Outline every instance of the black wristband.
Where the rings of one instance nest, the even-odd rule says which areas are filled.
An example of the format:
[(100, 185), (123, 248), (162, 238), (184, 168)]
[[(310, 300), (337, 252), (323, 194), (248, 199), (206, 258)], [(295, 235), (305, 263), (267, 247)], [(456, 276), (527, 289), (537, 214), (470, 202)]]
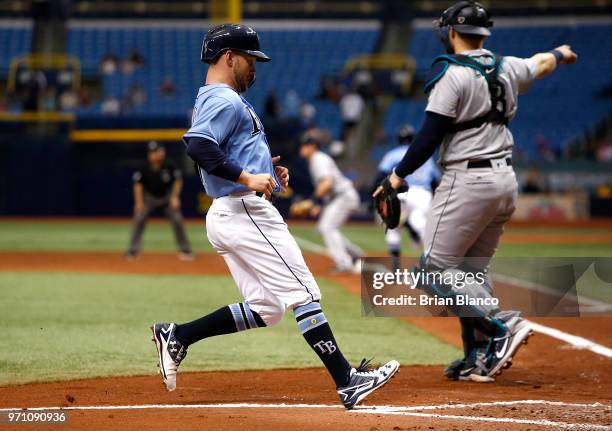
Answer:
[(553, 54), (556, 60), (557, 65), (562, 61), (564, 57), (561, 51), (560, 51), (556, 49), (554, 50), (549, 51), (549, 53)]

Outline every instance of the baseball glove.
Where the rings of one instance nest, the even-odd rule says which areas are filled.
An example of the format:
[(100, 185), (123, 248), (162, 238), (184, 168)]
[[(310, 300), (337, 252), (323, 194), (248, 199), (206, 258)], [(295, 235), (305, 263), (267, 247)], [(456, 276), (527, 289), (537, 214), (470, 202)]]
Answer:
[(388, 175), (380, 185), (382, 187), (382, 191), (376, 195), (375, 200), (376, 209), (387, 229), (393, 229), (397, 227), (400, 220), (401, 210), (401, 206), (398, 196), (397, 198), (398, 193), (406, 192), (408, 189), (406, 185), (402, 185), (399, 189), (396, 190), (392, 187)]
[(300, 218), (306, 218), (309, 216), (311, 209), (316, 205), (311, 199), (306, 199), (299, 201), (295, 202), (290, 206), (289, 213), (291, 217)]

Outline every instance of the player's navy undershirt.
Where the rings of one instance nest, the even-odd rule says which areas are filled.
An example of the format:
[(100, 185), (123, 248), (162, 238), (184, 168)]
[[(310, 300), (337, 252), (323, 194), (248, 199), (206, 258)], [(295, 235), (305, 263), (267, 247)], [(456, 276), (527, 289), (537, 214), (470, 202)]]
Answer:
[(411, 174), (428, 160), (434, 153), (437, 148), (441, 143), (444, 137), (449, 131), (454, 119), (450, 117), (427, 111), (423, 125), (400, 162), (394, 169), (396, 175), (403, 178)]
[(242, 168), (228, 160), (226, 154), (217, 144), (210, 140), (200, 137), (186, 137), (185, 140), (187, 147), (187, 153), (197, 164), (201, 168), (205, 170), (207, 174), (213, 175), (236, 183), (242, 172)]

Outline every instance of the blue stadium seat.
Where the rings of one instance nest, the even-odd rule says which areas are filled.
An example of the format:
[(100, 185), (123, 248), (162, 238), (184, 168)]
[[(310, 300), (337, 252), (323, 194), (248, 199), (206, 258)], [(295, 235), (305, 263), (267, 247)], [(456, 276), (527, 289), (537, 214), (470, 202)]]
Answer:
[(32, 37), (32, 23), (28, 21), (18, 21), (10, 24), (3, 24), (0, 28), (0, 45), (3, 49), (0, 49), (0, 73), (5, 76), (9, 69), (11, 61), (15, 56), (27, 54), (31, 51)]
[[(126, 58), (132, 49), (137, 49), (145, 60), (145, 65), (130, 77), (119, 74), (103, 77), (104, 94), (121, 97), (136, 81), (143, 86), (147, 94), (147, 103), (137, 109), (132, 109), (128, 115), (185, 116), (192, 107), (197, 88), (201, 85), (205, 72), (205, 66), (199, 62), (202, 37), (207, 29), (154, 26), (142, 28), (116, 27), (73, 24), (68, 33), (68, 52), (80, 58), (85, 74), (97, 74), (100, 60), (106, 53), (111, 52), (121, 59)], [(329, 128), (337, 135), (340, 129), (341, 121), (337, 107), (328, 102), (314, 100), (319, 87), (321, 74), (340, 69), (351, 56), (372, 51), (378, 30), (358, 29), (299, 29), (293, 30), (266, 28), (258, 28), (263, 48), (274, 60), (270, 63), (258, 65), (257, 85), (248, 91), (247, 96), (258, 112), (262, 114), (265, 97), (273, 91), (281, 101), (289, 90), (295, 90), (301, 99), (313, 103), (317, 109), (317, 119), (324, 127)], [(174, 98), (165, 98), (159, 94), (158, 87), (165, 76), (172, 76), (178, 90)], [(78, 110), (79, 115), (100, 115), (99, 107)]]

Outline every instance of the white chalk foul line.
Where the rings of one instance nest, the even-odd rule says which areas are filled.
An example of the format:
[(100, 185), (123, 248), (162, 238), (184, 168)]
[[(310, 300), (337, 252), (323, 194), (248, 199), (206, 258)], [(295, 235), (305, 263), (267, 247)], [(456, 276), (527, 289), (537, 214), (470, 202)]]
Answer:
[(400, 411), (391, 411), (367, 410), (356, 410), (357, 413), (374, 414), (382, 414), (430, 418), (445, 419), (485, 422), (499, 423), (522, 424), (535, 425), (551, 427), (555, 429), (564, 429), (607, 430), (612, 430), (611, 426), (593, 424), (560, 422), (541, 419), (541, 420), (520, 419), (506, 418), (498, 418), (474, 416), (452, 415), (429, 413), (406, 412)]
[(260, 408), (264, 409), (266, 408), (277, 409), (290, 408), (303, 409), (307, 408), (320, 409), (339, 409), (343, 406), (337, 405), (311, 404), (269, 404), (247, 403), (229, 403), (225, 404), (156, 404), (134, 405), (98, 406), (71, 406), (61, 407), (57, 406), (47, 407), (21, 408), (0, 408), (0, 411), (32, 411), (55, 410), (138, 410), (161, 409), (214, 409), (249, 408), (256, 409)]
[(310, 252), (324, 255), (328, 255), (326, 248), (316, 243), (311, 241), (294, 235), (294, 238), (299, 245), (306, 250)]
[[(113, 410), (134, 409), (138, 410), (149, 409), (198, 409), (251, 408), (256, 409), (260, 408), (283, 409), (344, 409), (340, 404), (291, 404), (281, 403), (277, 404), (267, 403), (220, 403), (216, 404), (160, 404), (93, 406), (59, 406), (22, 408), (18, 407), (8, 408), (0, 408), (0, 411), (30, 411), (53, 410)], [(589, 404), (581, 403), (570, 403), (558, 401), (538, 400), (515, 400), (513, 401), (503, 401), (468, 403), (463, 404), (459, 403), (432, 405), (404, 406), (357, 406), (353, 411), (363, 410), (398, 411), (409, 411), (455, 409), (479, 407), (486, 407), (524, 405), (544, 405), (581, 408), (599, 408), (612, 409), (612, 407), (598, 402)]]
[[(519, 278), (493, 272), (492, 277), (494, 281), (498, 281), (520, 287), (525, 289), (550, 295), (554, 297), (559, 297), (560, 292), (550, 287)], [(579, 296), (566, 292), (564, 296), (573, 299), (577, 304), (581, 304), (581, 311), (584, 307), (587, 311), (596, 312), (606, 312), (612, 310), (612, 305), (605, 302), (589, 298), (583, 295)]]
[(608, 358), (612, 358), (612, 349), (596, 343), (585, 338), (573, 335), (554, 328), (553, 328), (530, 321), (529, 323), (533, 330), (535, 331), (563, 341), (578, 349), (585, 349)]
[(559, 401), (537, 400), (515, 400), (513, 401), (477, 402), (478, 403), (459, 403), (436, 405), (414, 406), (405, 407), (389, 406), (382, 406), (370, 407), (385, 409), (389, 411), (409, 411), (432, 410), (457, 409), (480, 407), (500, 407), (520, 405), (542, 405), (566, 407), (579, 408), (603, 408), (607, 410), (612, 409), (612, 407), (598, 402), (589, 404), (581, 403), (570, 403)]
[[(609, 426), (594, 424), (559, 422), (548, 420), (502, 418), (482, 417), (478, 416), (450, 415), (434, 413), (423, 413), (422, 410), (437, 410), (495, 406), (530, 405), (546, 405), (582, 408), (600, 408), (611, 409), (612, 407), (598, 403), (588, 404), (567, 403), (563, 402), (542, 400), (516, 400), (512, 401), (484, 402), (465, 404), (450, 404), (415, 406), (404, 407), (398, 406), (360, 406), (351, 411), (357, 413), (370, 414), (412, 416), (449, 420), (450, 419), (457, 420), (501, 423), (524, 424), (544, 426), (559, 429), (573, 429), (612, 430)], [(131, 410), (166, 409), (230, 409), (234, 408), (251, 409), (318, 409), (343, 410), (343, 407), (337, 404), (332, 405), (320, 404), (269, 404), (247, 403), (232, 403), (228, 404), (158, 404), (136, 405), (98, 406), (39, 407), (31, 408), (0, 408), (0, 412), (19, 411), (79, 410), (86, 411)]]

